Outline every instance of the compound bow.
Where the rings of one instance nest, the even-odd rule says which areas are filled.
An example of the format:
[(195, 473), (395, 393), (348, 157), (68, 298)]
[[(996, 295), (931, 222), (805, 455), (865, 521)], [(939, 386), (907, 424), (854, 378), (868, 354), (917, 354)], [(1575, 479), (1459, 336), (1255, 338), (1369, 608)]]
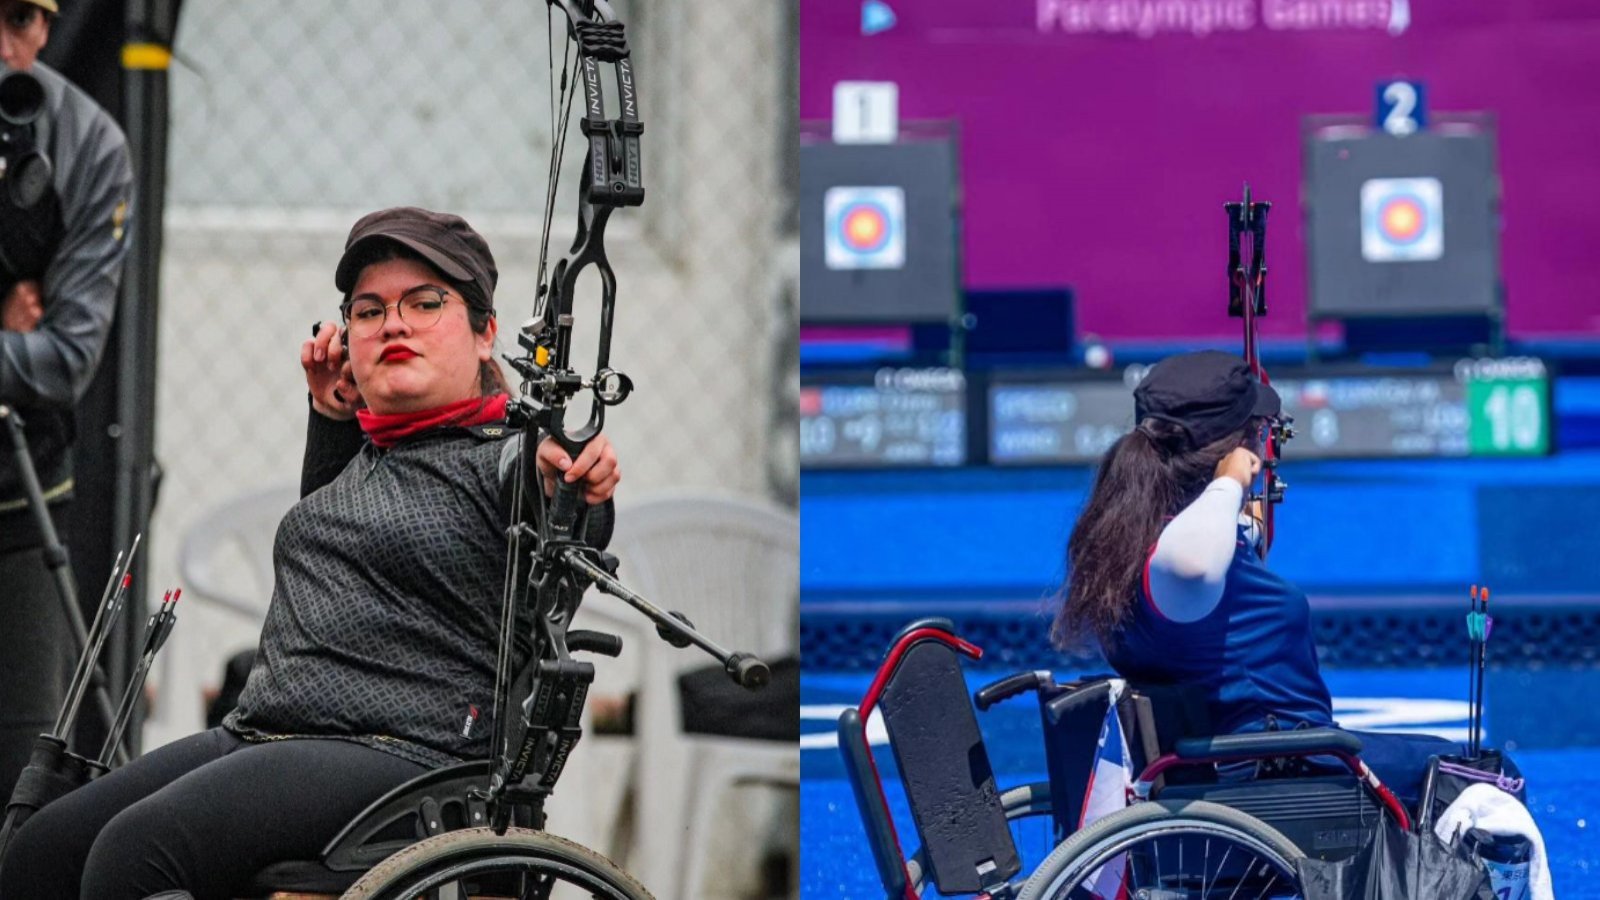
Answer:
[[(606, 408), (622, 403), (634, 388), (628, 376), (609, 367), (617, 284), (604, 247), (605, 228), (614, 209), (643, 204), (640, 140), (642, 133), (634, 72), (623, 24), (605, 0), (547, 0), (565, 15), (569, 42), (563, 58), (559, 97), (552, 97), (552, 150), (538, 271), (538, 294), (533, 318), (519, 330), (517, 341), (524, 354), (506, 359), (523, 378), (521, 397), (511, 402), (510, 419), (522, 432), (512, 499), (517, 521), (508, 531), (509, 549), (496, 684), (493, 747), (496, 756), (487, 794), (496, 831), (508, 827), (511, 807), (527, 801), (539, 805), (554, 785), (581, 733), (580, 717), (594, 670), (590, 663), (573, 660), (570, 651), (584, 650), (616, 656), (622, 643), (616, 636), (568, 628), (586, 589), (592, 585), (627, 602), (654, 621), (662, 638), (679, 647), (695, 644), (720, 661), (734, 681), (752, 690), (767, 683), (769, 668), (752, 654), (728, 652), (697, 632), (682, 614), (665, 612), (616, 580), (617, 560), (584, 542), (588, 512), (582, 501), (583, 485), (557, 478), (552, 497), (546, 498), (533, 450), (542, 437), (552, 437), (573, 460), (602, 432)], [(589, 144), (579, 186), (576, 236), (568, 254), (547, 271), (548, 248), (560, 165), (577, 84), (566, 68), (573, 45), (585, 98), (580, 127)], [(600, 278), (599, 330), (594, 371), (586, 377), (572, 366), (574, 303), (579, 276), (591, 267)], [(513, 722), (512, 687), (519, 623), (526, 628), (533, 665), (516, 683), (528, 691)], [(593, 395), (586, 422), (574, 430), (565, 422), (572, 400), (585, 390)], [(602, 72), (614, 71), (617, 114), (609, 119)]]
[[(1229, 316), (1243, 318), (1244, 359), (1263, 386), (1271, 383), (1260, 360), (1255, 320), (1267, 314), (1265, 283), (1267, 268), (1265, 262), (1266, 219), (1271, 203), (1264, 201), (1252, 202), (1249, 187), (1246, 183), (1242, 202), (1224, 203), (1229, 225), (1228, 264)], [(1275, 534), (1275, 506), (1283, 501), (1288, 484), (1276, 476), (1282, 445), (1294, 436), (1292, 416), (1281, 413), (1268, 424), (1262, 443), (1263, 491), (1251, 495), (1247, 508), (1261, 523), (1264, 535), (1258, 552), (1265, 561)]]

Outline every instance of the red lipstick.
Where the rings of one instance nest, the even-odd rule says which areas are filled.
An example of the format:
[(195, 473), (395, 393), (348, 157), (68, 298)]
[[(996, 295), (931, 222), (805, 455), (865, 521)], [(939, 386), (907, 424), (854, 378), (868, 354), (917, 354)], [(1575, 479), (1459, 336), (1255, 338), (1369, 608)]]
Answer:
[(415, 352), (409, 348), (401, 345), (394, 345), (384, 349), (380, 355), (380, 362), (395, 361), (402, 361), (418, 356)]

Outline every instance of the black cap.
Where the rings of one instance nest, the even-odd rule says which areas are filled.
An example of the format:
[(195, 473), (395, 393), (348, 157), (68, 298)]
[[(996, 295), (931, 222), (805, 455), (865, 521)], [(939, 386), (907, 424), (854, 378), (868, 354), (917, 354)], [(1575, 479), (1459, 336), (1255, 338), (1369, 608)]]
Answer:
[(371, 213), (358, 220), (352, 228), (336, 271), (335, 284), (340, 291), (347, 294), (352, 290), (365, 264), (367, 246), (382, 239), (392, 240), (418, 253), (443, 274), (465, 288), (475, 288), (476, 297), (467, 298), (491, 307), (498, 272), (487, 242), (461, 217), (412, 207), (396, 207)]
[(1244, 360), (1230, 353), (1209, 350), (1177, 355), (1163, 360), (1150, 369), (1134, 392), (1137, 419), (1154, 418), (1180, 424), (1188, 433), (1195, 448), (1202, 447), (1240, 429), (1253, 417), (1275, 417), (1281, 413), (1281, 401), (1274, 388), (1258, 381)]

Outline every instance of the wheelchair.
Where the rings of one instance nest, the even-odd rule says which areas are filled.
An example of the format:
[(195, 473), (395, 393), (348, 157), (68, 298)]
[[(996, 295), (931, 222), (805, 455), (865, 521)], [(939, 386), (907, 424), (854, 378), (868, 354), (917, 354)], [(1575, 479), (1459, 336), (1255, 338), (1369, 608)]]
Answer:
[[(1105, 677), (1058, 684), (1048, 672), (1023, 672), (990, 683), (969, 700), (960, 662), (981, 657), (981, 649), (957, 637), (949, 621), (928, 618), (909, 625), (895, 639), (860, 705), (842, 712), (838, 728), (845, 764), (886, 898), (916, 900), (931, 886), (943, 894), (976, 894), (994, 900), (1078, 900), (1123, 896), (1148, 900), (1300, 897), (1299, 865), (1306, 859), (1338, 862), (1359, 853), (1387, 821), (1409, 830), (1409, 812), (1360, 760), (1360, 738), (1335, 728), (1215, 736), (1209, 728), (1204, 699), (1177, 685), (1130, 685)], [(1024, 694), (1035, 695), (1044, 738), (1048, 781), (999, 790), (974, 712)], [(1127, 771), (1137, 772), (1130, 804), (1081, 828), (1103, 737), (1113, 715), (1128, 745)], [(875, 709), (881, 711), (922, 848), (905, 857), (866, 736), (865, 723)], [(1025, 872), (1012, 830), (1018, 820), (1048, 816), (1053, 848), (1031, 872)], [(1219, 779), (1219, 766), (1256, 768), (1252, 781)]]
[[(347, 898), (351, 900), (465, 900), (476, 897), (563, 900), (582, 897), (603, 900), (652, 900), (648, 890), (605, 856), (574, 842), (545, 832), (544, 800), (560, 767), (536, 769), (505, 795), (503, 833), (492, 827), (493, 811), (482, 793), (492, 774), (493, 760), (476, 760), (426, 772), (375, 800), (328, 843), (318, 859), (278, 862), (256, 873), (247, 896), (291, 900)], [(622, 640), (614, 635), (574, 629), (565, 633), (567, 649), (617, 656)], [(552, 730), (575, 742), (584, 695), (581, 687), (572, 698), (575, 705)], [(529, 666), (516, 681), (530, 691), (535, 667)]]

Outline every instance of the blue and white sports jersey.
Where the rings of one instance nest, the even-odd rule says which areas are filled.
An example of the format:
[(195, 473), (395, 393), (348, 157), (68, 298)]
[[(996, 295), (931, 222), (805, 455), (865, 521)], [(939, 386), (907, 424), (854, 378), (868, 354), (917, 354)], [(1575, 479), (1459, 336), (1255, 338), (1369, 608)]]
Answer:
[(1209, 699), (1212, 723), (1221, 734), (1264, 730), (1270, 714), (1281, 728), (1333, 726), (1329, 692), (1320, 675), (1311, 628), (1309, 604), (1302, 590), (1264, 566), (1252, 548), (1249, 528), (1241, 525), (1220, 601), (1207, 615), (1186, 624), (1164, 616), (1149, 595), (1149, 564), (1132, 617), (1114, 646), (1105, 648), (1107, 659), (1120, 675), (1134, 682), (1200, 685)]

